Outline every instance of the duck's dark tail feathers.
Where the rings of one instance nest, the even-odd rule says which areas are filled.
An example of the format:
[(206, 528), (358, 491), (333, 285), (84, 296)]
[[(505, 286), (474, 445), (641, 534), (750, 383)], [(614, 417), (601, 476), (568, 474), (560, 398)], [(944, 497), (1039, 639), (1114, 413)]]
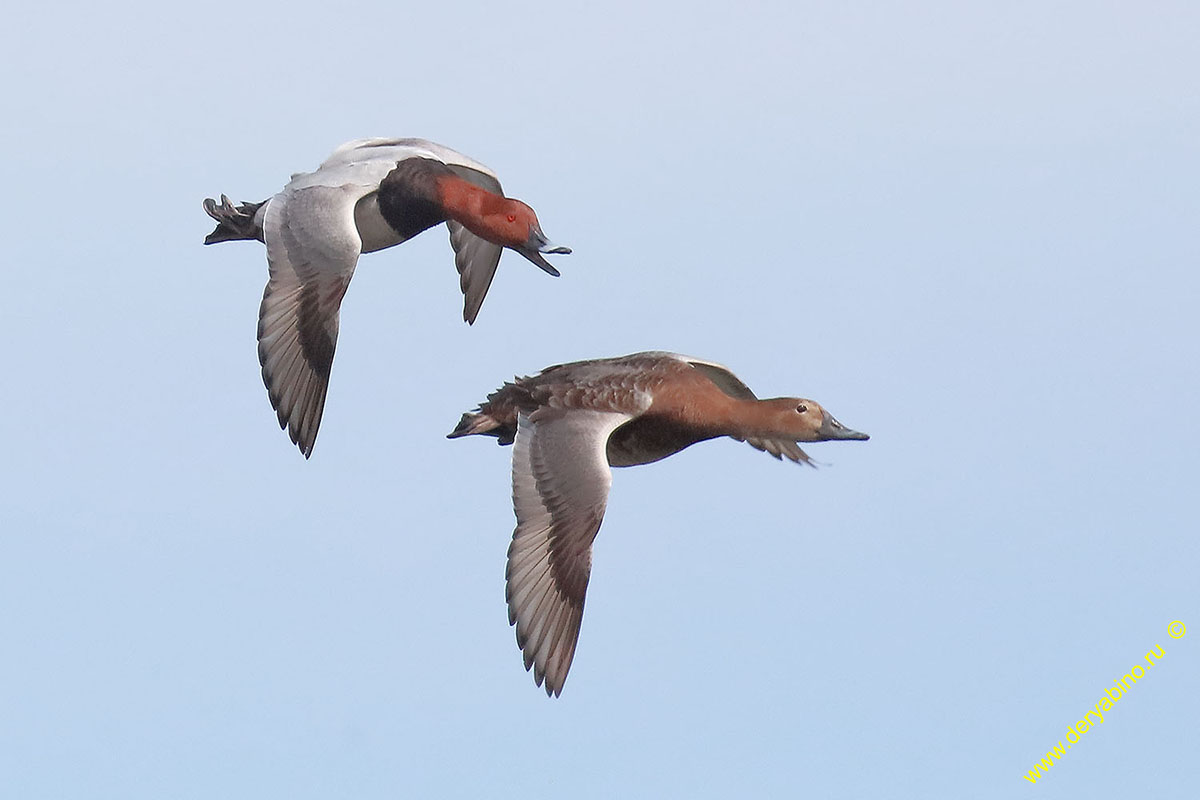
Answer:
[(266, 203), (243, 203), (235, 207), (226, 195), (222, 194), (220, 203), (210, 198), (203, 200), (203, 206), (206, 213), (218, 223), (216, 228), (203, 240), (206, 245), (220, 242), (240, 240), (254, 240), (263, 241), (261, 223), (256, 220), (257, 212)]
[(513, 444), (515, 434), (515, 430), (499, 421), (489, 414), (469, 412), (464, 414), (456, 427), (446, 438), (451, 439), (472, 435), (484, 435), (497, 437), (499, 445)]
[(498, 390), (488, 395), (487, 400), (478, 407), (475, 412), (464, 413), (456, 428), (446, 437), (451, 439), (476, 434), (497, 437), (499, 445), (510, 445), (514, 443), (521, 409), (531, 412), (538, 407), (525, 383), (528, 379), (515, 378), (513, 382), (507, 382)]
[(446, 438), (451, 439), (477, 434), (486, 435), (490, 433), (496, 435), (495, 430), (498, 426), (495, 420), (483, 413), (469, 412), (463, 414), (457, 426)]

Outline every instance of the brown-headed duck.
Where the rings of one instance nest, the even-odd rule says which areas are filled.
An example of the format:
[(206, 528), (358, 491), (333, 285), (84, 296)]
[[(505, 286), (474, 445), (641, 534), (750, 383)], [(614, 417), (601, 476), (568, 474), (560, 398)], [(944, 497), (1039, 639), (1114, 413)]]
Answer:
[(220, 203), (206, 198), (203, 208), (218, 224), (204, 244), (236, 240), (259, 240), (266, 244), (270, 275), (259, 311), (258, 348), (264, 381), (280, 423), (307, 458), (311, 454), (322, 416), (339, 326), (339, 308), (360, 254), (398, 245), (435, 225), (446, 221), (465, 299), (463, 320), (473, 323), (491, 283), (503, 248), (511, 248), (551, 275), (560, 273), (542, 257), (542, 253), (570, 253), (570, 249), (549, 243), (533, 210), (521, 201), (505, 197), (498, 178), (488, 167), (447, 147), (421, 139), (368, 138), (342, 144), (315, 172), (295, 174), (281, 192), (262, 203), (244, 203), (236, 207), (223, 194)]
[(780, 458), (812, 464), (798, 443), (834, 440), (867, 440), (869, 436), (846, 428), (816, 402), (798, 398), (760, 399), (728, 369), (718, 364), (667, 352), (649, 352), (614, 358), (584, 361), (549, 367), (536, 376), (515, 379), (490, 395), (475, 413), (466, 413), (448, 439), (475, 434), (497, 437), (500, 444), (514, 444), (512, 464), (513, 504), (518, 522), (507, 554), (506, 591), (509, 613), (527, 669), (533, 668), (535, 682), (553, 696), (560, 695), (575, 652), (590, 572), (592, 544), (603, 521), (611, 480), (610, 468), (655, 462), (702, 441), (727, 435)]

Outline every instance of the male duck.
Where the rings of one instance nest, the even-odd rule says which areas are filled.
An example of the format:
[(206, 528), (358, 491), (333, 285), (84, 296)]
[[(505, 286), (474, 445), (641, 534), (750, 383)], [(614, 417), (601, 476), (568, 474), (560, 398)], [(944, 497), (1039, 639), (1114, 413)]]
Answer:
[(263, 203), (244, 203), (236, 207), (223, 194), (219, 203), (206, 198), (203, 209), (219, 224), (204, 243), (257, 239), (266, 243), (270, 275), (260, 309), (258, 338), (263, 377), (280, 423), (307, 458), (311, 454), (321, 419), (338, 331), (339, 307), (361, 252), (372, 252), (400, 244), (435, 225), (446, 221), (465, 299), (464, 320), (473, 324), (494, 275), (503, 247), (511, 248), (554, 277), (560, 274), (540, 254), (572, 252), (548, 242), (535, 213), (527, 204), (504, 196), (498, 178), (488, 167), (447, 147), (421, 139), (368, 138), (342, 144), (315, 172), (295, 174), (281, 192)]
[(506, 591), (509, 613), (527, 669), (533, 668), (535, 682), (551, 695), (560, 695), (575, 652), (591, 565), (591, 547), (604, 516), (611, 479), (610, 468), (652, 463), (701, 441), (727, 435), (780, 458), (812, 464), (797, 442), (869, 439), (867, 435), (846, 428), (814, 401), (795, 398), (760, 399), (725, 366), (668, 352), (648, 352), (616, 358), (583, 361), (549, 367), (536, 376), (516, 379), (490, 395), (475, 413), (466, 413), (448, 439), (475, 434), (496, 436), (501, 444), (513, 444), (513, 501), (517, 524), (508, 552)]

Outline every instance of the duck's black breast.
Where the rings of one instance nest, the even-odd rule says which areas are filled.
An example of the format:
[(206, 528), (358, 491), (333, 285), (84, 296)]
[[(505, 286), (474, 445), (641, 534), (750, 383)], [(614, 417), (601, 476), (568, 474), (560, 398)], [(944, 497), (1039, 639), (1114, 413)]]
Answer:
[(381, 181), (377, 198), (378, 207), (384, 219), (402, 239), (406, 240), (433, 226), (446, 221), (447, 217), (439, 199), (438, 179), (455, 174), (447, 165), (433, 159), (421, 158), (410, 158), (402, 161)]
[(674, 454), (698, 442), (714, 437), (710, 434), (652, 415), (646, 415), (633, 420), (617, 428), (609, 437), (606, 452), (610, 466), (615, 467), (631, 466), (652, 463)]

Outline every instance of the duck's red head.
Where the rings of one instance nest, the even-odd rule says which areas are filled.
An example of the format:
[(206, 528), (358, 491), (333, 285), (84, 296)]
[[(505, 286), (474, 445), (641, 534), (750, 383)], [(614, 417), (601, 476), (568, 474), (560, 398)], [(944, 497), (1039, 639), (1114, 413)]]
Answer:
[(541, 253), (570, 254), (570, 248), (554, 245), (548, 241), (532, 208), (518, 200), (491, 193), (455, 176), (442, 179), (439, 183), (440, 198), (448, 217), (459, 222), (473, 233), (489, 241), (514, 250), (548, 273), (556, 276), (560, 273), (542, 257)]
[(519, 200), (491, 195), (491, 202), (485, 203), (478, 221), (479, 229), (467, 225), (472, 231), (486, 239), (514, 250), (548, 273), (556, 276), (560, 273), (542, 257), (541, 253), (570, 254), (570, 248), (551, 244), (543, 232), (536, 214), (531, 207)]

